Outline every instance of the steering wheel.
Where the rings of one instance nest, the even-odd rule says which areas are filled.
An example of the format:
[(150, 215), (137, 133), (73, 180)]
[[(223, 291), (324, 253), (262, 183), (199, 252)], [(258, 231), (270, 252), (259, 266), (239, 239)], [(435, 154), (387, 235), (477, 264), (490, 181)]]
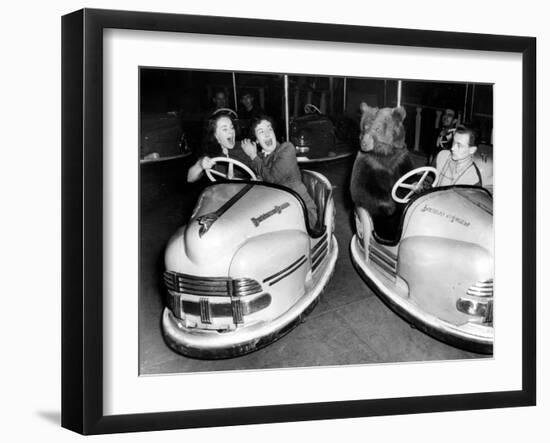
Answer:
[(312, 114), (314, 113), (321, 114), (321, 111), (314, 105), (310, 103), (309, 103), (304, 106), (304, 112), (307, 114)]
[(217, 109), (211, 113), (210, 117), (212, 117), (218, 114), (219, 113), (224, 112), (233, 115), (235, 119), (238, 119), (238, 117), (237, 113), (233, 110), (229, 108), (220, 108), (218, 109)]
[[(437, 181), (439, 174), (436, 168), (429, 166), (424, 166), (412, 170), (402, 176), (394, 185), (392, 189), (392, 196), (393, 200), (399, 203), (408, 203), (412, 195), (422, 188), (423, 183), (429, 174), (432, 173), (434, 176), (433, 184)], [(410, 190), (405, 197), (401, 198), (397, 196), (397, 190), (402, 188)], [(416, 175), (419, 175), (422, 174), (420, 178), (417, 182), (411, 184), (405, 183), (406, 180)]]
[[(246, 172), (250, 176), (252, 180), (257, 180), (255, 173), (247, 166), (239, 161), (231, 158), (225, 157), (216, 157), (211, 159), (214, 163), (214, 165), (218, 163), (225, 163), (232, 164), (238, 167)], [(230, 178), (225, 174), (215, 170), (213, 169), (204, 169), (207, 176), (212, 182), (216, 182), (214, 175), (227, 179)]]

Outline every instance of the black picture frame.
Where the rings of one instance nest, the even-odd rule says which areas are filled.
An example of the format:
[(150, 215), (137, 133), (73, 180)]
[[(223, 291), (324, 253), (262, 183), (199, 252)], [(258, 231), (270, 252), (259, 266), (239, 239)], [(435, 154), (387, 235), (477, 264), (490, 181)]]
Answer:
[[(65, 15), (62, 20), (62, 426), (83, 434), (93, 434), (296, 421), (524, 406), (536, 404), (536, 105), (536, 38), (525, 37), (445, 32), (250, 19), (87, 9)], [(522, 212), (522, 389), (513, 391), (299, 404), (267, 405), (263, 406), (106, 416), (103, 411), (103, 339), (102, 335), (103, 241), (103, 151), (102, 147), (103, 127), (102, 115), (103, 95), (103, 31), (107, 28), (292, 39), (433, 48), (461, 49), (517, 53), (522, 55), (522, 127), (523, 131), (522, 150), (523, 169), (522, 184), (523, 205)]]

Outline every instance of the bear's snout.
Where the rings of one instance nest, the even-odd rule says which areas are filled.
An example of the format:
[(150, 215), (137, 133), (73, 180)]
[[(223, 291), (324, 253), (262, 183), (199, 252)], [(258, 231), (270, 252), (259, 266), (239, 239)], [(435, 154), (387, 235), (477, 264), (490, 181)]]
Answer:
[(365, 133), (361, 135), (360, 140), (360, 145), (361, 149), (363, 152), (367, 152), (373, 150), (374, 146), (374, 140), (371, 134), (367, 133)]

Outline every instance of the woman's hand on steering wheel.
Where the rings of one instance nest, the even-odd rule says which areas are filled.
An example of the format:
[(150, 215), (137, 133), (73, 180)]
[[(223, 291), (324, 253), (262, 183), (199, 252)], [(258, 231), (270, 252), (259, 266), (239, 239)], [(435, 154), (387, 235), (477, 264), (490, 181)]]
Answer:
[(200, 163), (201, 166), (203, 170), (211, 169), (213, 168), (215, 164), (210, 157), (206, 156), (204, 157), (203, 157)]

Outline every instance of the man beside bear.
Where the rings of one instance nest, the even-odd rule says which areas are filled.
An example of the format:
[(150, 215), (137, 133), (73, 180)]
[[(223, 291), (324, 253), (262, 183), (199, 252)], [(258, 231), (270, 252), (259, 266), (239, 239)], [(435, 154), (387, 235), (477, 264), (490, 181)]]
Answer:
[(436, 160), (436, 168), (439, 174), (438, 180), (434, 186), (468, 185), (482, 186), (482, 179), (480, 171), (473, 159), (473, 156), (477, 149), (475, 132), (471, 128), (464, 126), (458, 126), (454, 132), (452, 144), (450, 150), (443, 150), (438, 153)]

